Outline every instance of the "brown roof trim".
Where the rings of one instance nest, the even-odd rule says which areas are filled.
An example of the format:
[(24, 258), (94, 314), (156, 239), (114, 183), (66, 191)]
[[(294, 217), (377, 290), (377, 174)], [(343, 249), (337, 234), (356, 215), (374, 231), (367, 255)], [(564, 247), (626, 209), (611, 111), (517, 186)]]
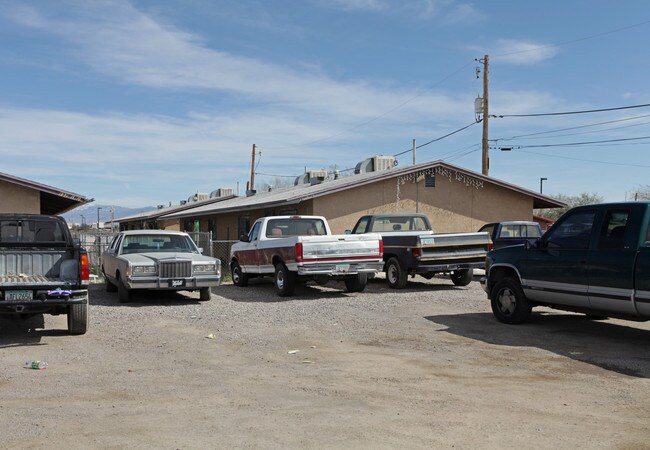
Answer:
[[(251, 197), (250, 203), (241, 204), (241, 202), (229, 207), (226, 203), (215, 209), (203, 209), (203, 205), (194, 204), (192, 209), (181, 211), (171, 212), (161, 218), (165, 219), (178, 219), (186, 217), (198, 217), (208, 215), (250, 210), (285, 205), (289, 205), (358, 187), (374, 183), (379, 180), (384, 180), (438, 167), (469, 176), (481, 182), (489, 183), (527, 195), (533, 198), (533, 209), (565, 207), (565, 203), (524, 188), (447, 163), (441, 160), (428, 162), (376, 172), (355, 175), (321, 183), (310, 187), (301, 185), (285, 189), (283, 197), (264, 202), (264, 192)], [(234, 200), (245, 201), (246, 198), (238, 197)], [(305, 188), (311, 190), (305, 193)]]
[(164, 207), (159, 209), (147, 211), (130, 216), (120, 218), (115, 220), (116, 223), (125, 223), (156, 219), (164, 215), (176, 213), (201, 206), (212, 204), (231, 199), (237, 197), (234, 195), (223, 197), (217, 197), (199, 201), (183, 205), (173, 205), (169, 207)]
[(56, 215), (64, 213), (70, 210), (87, 203), (93, 202), (95, 199), (88, 199), (87, 197), (51, 186), (25, 179), (1, 172), (0, 173), (0, 180), (38, 191), (41, 193), (41, 213), (45, 214)]

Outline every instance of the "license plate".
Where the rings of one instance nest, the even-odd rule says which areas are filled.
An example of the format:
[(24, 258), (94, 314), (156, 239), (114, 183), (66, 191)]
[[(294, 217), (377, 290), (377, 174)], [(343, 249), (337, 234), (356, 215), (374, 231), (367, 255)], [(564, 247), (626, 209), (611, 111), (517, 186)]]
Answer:
[(176, 288), (185, 287), (185, 280), (183, 279), (171, 279), (167, 281), (170, 288)]
[(33, 291), (29, 290), (8, 290), (10, 291), (5, 291), (4, 298), (5, 301), (11, 301), (16, 302), (33, 300)]
[(348, 264), (337, 264), (335, 267), (335, 272), (340, 273), (345, 273), (349, 271), (350, 267), (350, 265)]

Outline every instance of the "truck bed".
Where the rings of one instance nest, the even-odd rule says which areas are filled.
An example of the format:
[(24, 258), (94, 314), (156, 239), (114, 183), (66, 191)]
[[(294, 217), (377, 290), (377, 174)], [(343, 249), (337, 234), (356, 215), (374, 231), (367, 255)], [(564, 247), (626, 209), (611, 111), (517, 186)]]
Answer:
[(77, 280), (79, 276), (79, 270), (78, 263), (72, 252), (68, 250), (48, 249), (35, 249), (31, 250), (23, 249), (6, 249), (0, 253), (0, 284), (4, 287), (12, 287), (30, 284), (42, 286), (50, 286), (59, 284), (63, 282)]

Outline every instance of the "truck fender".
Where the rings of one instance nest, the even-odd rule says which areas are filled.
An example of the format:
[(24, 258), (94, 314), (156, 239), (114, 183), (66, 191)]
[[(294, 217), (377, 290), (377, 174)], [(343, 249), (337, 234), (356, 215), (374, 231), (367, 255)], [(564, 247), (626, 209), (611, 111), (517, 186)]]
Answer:
[(518, 270), (515, 266), (511, 264), (501, 263), (496, 263), (491, 266), (488, 273), (486, 275), (488, 283), (488, 292), (490, 292), (493, 285), (500, 280), (508, 276), (516, 278), (522, 285), (522, 279), (520, 274)]

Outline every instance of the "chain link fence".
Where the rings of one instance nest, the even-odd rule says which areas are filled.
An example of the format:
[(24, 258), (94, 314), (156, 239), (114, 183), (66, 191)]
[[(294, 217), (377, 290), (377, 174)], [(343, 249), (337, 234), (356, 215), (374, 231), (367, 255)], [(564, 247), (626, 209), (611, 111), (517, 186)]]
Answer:
[(230, 276), (230, 252), (232, 245), (239, 241), (233, 240), (217, 240), (212, 242), (211, 248), (213, 252), (212, 256), (220, 260), (221, 262), (222, 276)]
[(80, 240), (81, 247), (85, 248), (88, 254), (92, 281), (97, 282), (101, 282), (103, 279), (100, 266), (101, 260), (101, 256), (108, 247), (114, 236), (117, 234), (109, 231), (100, 231), (100, 232), (89, 230), (84, 231), (72, 231), (73, 238)]

